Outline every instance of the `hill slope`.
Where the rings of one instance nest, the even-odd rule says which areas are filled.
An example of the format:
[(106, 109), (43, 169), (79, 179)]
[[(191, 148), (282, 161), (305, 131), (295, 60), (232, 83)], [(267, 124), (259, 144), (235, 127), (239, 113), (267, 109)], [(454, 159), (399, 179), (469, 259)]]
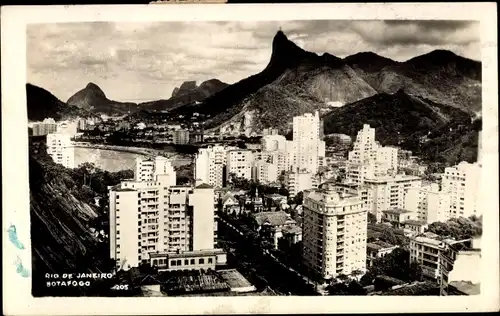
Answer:
[(28, 121), (41, 121), (46, 118), (52, 118), (57, 121), (80, 116), (88, 116), (90, 113), (75, 106), (68, 105), (61, 101), (50, 92), (40, 87), (27, 83), (26, 87)]
[(200, 104), (172, 111), (173, 115), (181, 114), (189, 115), (193, 112), (199, 112), (209, 117), (205, 126), (207, 130), (257, 133), (263, 128), (272, 126), (280, 129), (283, 134), (289, 131), (291, 122), (293, 116), (316, 110), (325, 112), (332, 106), (340, 106), (370, 97), (378, 93), (394, 93), (401, 89), (431, 102), (452, 106), (468, 112), (477, 112), (481, 105), (481, 63), (464, 58), (448, 51), (436, 51), (400, 63), (367, 51), (341, 59), (327, 53), (319, 55), (304, 50), (288, 39), (280, 30), (273, 39), (271, 59), (263, 71), (240, 81), (209, 97)]
[(427, 54), (421, 55), (404, 62), (397, 62), (377, 55), (373, 53), (361, 53), (347, 57), (343, 60), (348, 64), (368, 83), (379, 92), (393, 93), (400, 89), (404, 89), (408, 93), (418, 95), (433, 101), (454, 106), (466, 111), (476, 112), (481, 110), (481, 63), (457, 55), (452, 52), (444, 50), (436, 50)]
[(89, 83), (85, 88), (76, 93), (68, 99), (67, 104), (81, 108), (94, 113), (113, 115), (119, 115), (127, 113), (130, 111), (133, 112), (138, 109), (138, 105), (134, 103), (113, 101), (108, 99), (100, 87), (93, 83)]
[[(365, 99), (334, 109), (323, 117), (324, 122), (325, 134), (338, 133), (350, 135), (354, 139), (363, 124), (367, 124), (376, 129), (376, 138), (383, 145), (395, 145), (409, 150), (430, 160), (443, 161), (460, 160), (474, 161), (477, 150), (477, 133), (479, 129), (476, 122), (472, 121), (473, 116), (466, 112), (454, 107), (433, 102), (423, 98), (410, 95), (401, 90), (393, 94), (381, 93)], [(446, 152), (455, 153), (447, 157)]]

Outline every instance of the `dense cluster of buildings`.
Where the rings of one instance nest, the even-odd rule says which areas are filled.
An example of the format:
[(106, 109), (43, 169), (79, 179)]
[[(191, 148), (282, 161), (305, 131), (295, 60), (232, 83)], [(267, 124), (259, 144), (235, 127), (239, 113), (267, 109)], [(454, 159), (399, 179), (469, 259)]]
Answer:
[(261, 142), (260, 150), (242, 149), (219, 145), (200, 149), (196, 157), (195, 169), (196, 177), (218, 188), (223, 187), (232, 176), (256, 180), (262, 183), (276, 183), (281, 175), (286, 175), (286, 185), (292, 195), (304, 190), (313, 188), (317, 185), (316, 176), (319, 167), (324, 164), (325, 154), (325, 144), (323, 140), (322, 125), (318, 112), (314, 114), (307, 113), (302, 116), (295, 117), (293, 121), (293, 140), (289, 141), (283, 136), (278, 134), (276, 130), (272, 129), (265, 130)]
[(215, 249), (217, 234), (217, 229), (213, 187), (204, 183), (198, 183), (194, 185), (176, 185), (176, 174), (169, 160), (163, 157), (145, 159), (137, 159), (134, 179), (123, 181), (119, 184), (109, 188), (110, 218), (110, 256), (117, 261), (117, 266), (125, 269), (139, 266), (142, 262), (154, 266), (161, 270), (207, 269), (225, 264), (225, 253), (220, 249)]

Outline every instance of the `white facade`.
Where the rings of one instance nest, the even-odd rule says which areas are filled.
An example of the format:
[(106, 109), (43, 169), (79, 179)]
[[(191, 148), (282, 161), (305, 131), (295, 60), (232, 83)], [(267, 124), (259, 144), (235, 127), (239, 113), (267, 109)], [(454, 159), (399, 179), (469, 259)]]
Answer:
[(454, 167), (446, 168), (442, 178), (442, 184), (441, 182), (442, 191), (451, 195), (450, 214), (451, 217), (468, 217), (472, 215), (480, 215), (480, 211), (476, 209), (476, 198), (478, 191), (480, 172), (480, 168), (478, 163), (471, 164), (466, 162), (461, 162), (460, 164)]
[(60, 164), (67, 168), (75, 168), (74, 158), (75, 156), (74, 147), (68, 134), (54, 133), (48, 133), (46, 140), (47, 152), (52, 158), (55, 163)]
[(269, 183), (276, 182), (278, 178), (278, 165), (264, 161), (257, 161), (254, 163), (253, 172), (253, 176), (252, 178), (262, 183)]
[(235, 174), (237, 178), (238, 177), (248, 179), (252, 179), (253, 153), (249, 150), (242, 150), (234, 149), (228, 151), (227, 156), (227, 162), (226, 166), (227, 172), (227, 179), (230, 179), (231, 174)]
[(362, 201), (358, 195), (334, 191), (313, 190), (305, 192), (303, 207), (304, 216), (303, 231), (303, 262), (311, 269), (323, 277), (335, 277), (340, 274), (350, 275), (355, 270), (366, 271), (367, 212), (362, 207)]
[(227, 157), (227, 148), (223, 146), (214, 146), (212, 147), (199, 149), (195, 159), (195, 178), (199, 179), (203, 182), (213, 186), (215, 188), (222, 188), (225, 182), (225, 178), (224, 174), (226, 165)]
[(297, 171), (288, 173), (285, 179), (287, 189), (291, 197), (302, 191), (313, 189), (317, 188), (318, 184), (317, 180), (314, 174), (310, 172), (302, 171)]
[(322, 134), (321, 127), (323, 126), (320, 120), (318, 110), (315, 114), (307, 113), (301, 116), (297, 116), (293, 118), (293, 159), (292, 164), (294, 169), (297, 168), (306, 170), (311, 172), (316, 173), (320, 163), (320, 157), (325, 157), (325, 148), (324, 141), (322, 144)]
[(405, 195), (407, 190), (414, 188), (421, 188), (421, 178), (413, 176), (399, 175), (391, 177), (381, 177), (374, 179), (366, 179), (363, 188), (364, 191), (363, 196), (367, 210), (377, 217), (377, 221), (381, 221), (382, 217), (382, 211), (393, 209), (403, 209), (405, 206)]
[(439, 191), (439, 185), (435, 183), (423, 185), (421, 188), (416, 187), (408, 189), (405, 196), (405, 209), (417, 214), (417, 220), (424, 222), (428, 224), (435, 222), (444, 222), (450, 219), (450, 215), (451, 195), (445, 192)]
[(175, 185), (176, 173), (169, 159), (165, 157), (159, 156), (154, 157), (156, 158), (136, 158), (135, 181), (154, 181), (157, 175), (169, 175), (170, 177), (167, 183), (168, 186)]
[(280, 135), (264, 135), (261, 140), (262, 150), (265, 151), (284, 151), (286, 148), (286, 139), (284, 136)]
[(148, 261), (151, 255), (160, 252), (190, 251), (204, 249), (213, 249), (215, 241), (217, 227), (215, 220), (214, 205), (205, 201), (213, 201), (214, 197), (213, 189), (205, 184), (193, 189), (189, 186), (168, 186), (168, 175), (158, 175), (155, 180), (150, 182), (124, 181), (109, 190), (110, 202), (110, 252), (111, 258), (116, 259), (118, 266), (125, 268), (137, 267), (140, 263)]
[(398, 170), (398, 154), (399, 148), (387, 146), (385, 147), (380, 145), (375, 139), (375, 129), (364, 123), (363, 129), (358, 132), (354, 145), (353, 150), (349, 152), (348, 156), (347, 173), (347, 178), (351, 181), (362, 184), (366, 178), (373, 178), (390, 174), (395, 175)]

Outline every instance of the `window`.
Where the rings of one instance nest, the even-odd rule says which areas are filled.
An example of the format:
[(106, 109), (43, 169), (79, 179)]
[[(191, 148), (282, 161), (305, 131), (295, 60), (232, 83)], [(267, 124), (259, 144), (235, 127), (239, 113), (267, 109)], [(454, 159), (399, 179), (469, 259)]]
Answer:
[(184, 265), (189, 265), (189, 260), (187, 259), (184, 260)]
[(199, 264), (204, 264), (204, 259), (202, 258), (199, 259)]
[(171, 266), (176, 266), (176, 261), (175, 260), (171, 260)]
[(182, 265), (182, 260), (178, 259), (180, 260), (177, 260), (177, 265), (180, 266)]
[(191, 265), (194, 265), (195, 263), (195, 259), (191, 259), (190, 261)]
[(213, 263), (213, 259), (212, 258), (208, 258), (208, 263), (211, 264)]

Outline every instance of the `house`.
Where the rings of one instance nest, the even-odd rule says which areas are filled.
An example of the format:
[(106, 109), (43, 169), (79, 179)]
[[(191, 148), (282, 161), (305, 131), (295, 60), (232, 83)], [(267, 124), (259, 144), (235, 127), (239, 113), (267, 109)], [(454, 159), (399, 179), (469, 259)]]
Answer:
[(425, 230), (428, 226), (426, 222), (415, 220), (410, 219), (403, 222), (403, 226), (404, 230), (407, 230), (416, 233), (421, 234), (419, 233), (424, 233)]
[(282, 239), (284, 239), (289, 246), (291, 246), (298, 243), (298, 242), (302, 241), (302, 230), (299, 226), (295, 225), (291, 225), (281, 228), (281, 230)]
[(378, 240), (371, 243), (367, 243), (367, 251), (366, 264), (367, 268), (372, 266), (375, 259), (383, 257), (390, 253), (395, 249), (399, 247), (389, 243)]
[(240, 209), (240, 205), (239, 201), (234, 195), (229, 192), (222, 197), (221, 202), (222, 211), (226, 213), (232, 213), (234, 212), (239, 213)]
[(284, 228), (287, 226), (292, 226), (296, 225), (296, 221), (291, 218), (291, 216), (283, 211), (276, 212), (263, 212), (252, 214), (252, 218), (254, 223), (254, 229), (259, 232), (261, 236), (267, 237), (274, 241), (275, 249), (278, 245), (278, 239), (283, 237), (282, 230)]
[(382, 211), (383, 214), (382, 219), (383, 222), (389, 222), (391, 223), (393, 227), (398, 229), (403, 227), (404, 226), (404, 222), (412, 219), (414, 214), (411, 211), (403, 209), (395, 208), (397, 209), (391, 209)]
[(269, 206), (282, 207), (283, 204), (287, 204), (287, 197), (279, 194), (269, 194), (264, 197), (266, 206)]

